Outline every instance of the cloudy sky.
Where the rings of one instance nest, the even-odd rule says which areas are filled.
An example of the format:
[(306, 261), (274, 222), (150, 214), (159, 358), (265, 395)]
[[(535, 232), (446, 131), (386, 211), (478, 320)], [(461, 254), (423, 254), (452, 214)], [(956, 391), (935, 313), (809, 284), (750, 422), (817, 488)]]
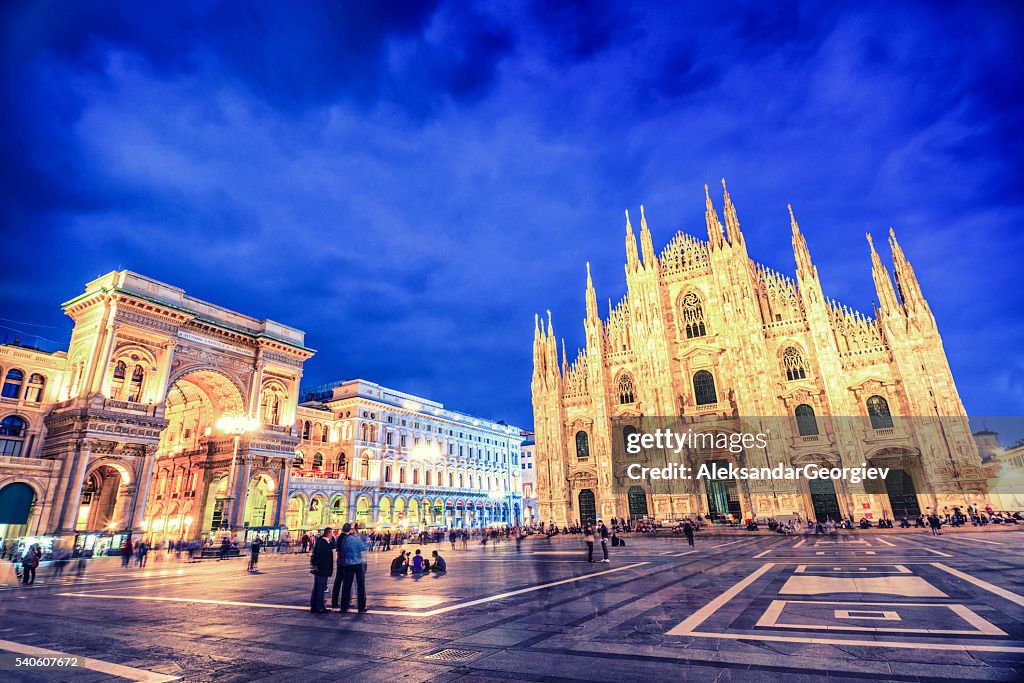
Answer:
[(583, 342), (585, 260), (591, 260), (600, 301), (624, 294), (623, 210), (644, 206), (659, 250), (679, 228), (703, 236), (703, 185), (726, 177), (753, 257), (787, 273), (793, 272), (786, 204), (792, 201), (828, 294), (868, 313), (874, 297), (865, 230), (881, 239), (893, 225), (936, 313), (963, 400), (972, 415), (1024, 415), (1024, 82), (1024, 17), (1015, 3), (859, 3), (845, 10), (836, 3), (671, 3), (551, 2), (362, 2), (3, 3), (0, 103), (0, 217), (5, 257), (0, 277), (0, 333), (66, 342), (71, 327), (58, 308), (95, 275), (125, 267), (182, 287), (198, 298), (302, 328), (318, 354), (306, 365), (309, 384), (357, 376), (438, 399), (452, 407), (529, 427), (533, 315), (548, 309), (571, 350)]

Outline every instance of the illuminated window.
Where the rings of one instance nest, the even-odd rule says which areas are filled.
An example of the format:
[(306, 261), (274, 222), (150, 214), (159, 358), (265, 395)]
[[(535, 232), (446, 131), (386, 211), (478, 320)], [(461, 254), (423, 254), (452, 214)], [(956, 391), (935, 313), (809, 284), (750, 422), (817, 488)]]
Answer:
[(2, 397), (6, 398), (17, 399), (20, 397), (24, 376), (23, 371), (16, 369), (10, 369), (6, 375), (2, 391)]
[(46, 378), (42, 374), (35, 373), (29, 376), (29, 383), (25, 395), (25, 400), (31, 402), (42, 402), (46, 382)]
[(27, 421), (20, 417), (12, 415), (0, 420), (0, 455), (16, 457), (22, 455), (25, 437), (28, 429), (28, 425)]

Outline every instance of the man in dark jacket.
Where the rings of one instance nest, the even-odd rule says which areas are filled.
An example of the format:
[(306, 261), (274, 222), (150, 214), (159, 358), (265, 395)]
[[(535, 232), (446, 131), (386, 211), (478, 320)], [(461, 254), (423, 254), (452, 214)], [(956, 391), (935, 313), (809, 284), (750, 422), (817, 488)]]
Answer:
[(328, 579), (332, 576), (334, 567), (334, 556), (328, 538), (331, 534), (332, 529), (328, 527), (324, 529), (323, 534), (315, 539), (310, 559), (310, 572), (315, 576), (311, 596), (311, 613), (322, 614), (329, 612), (325, 604), (325, 595)]

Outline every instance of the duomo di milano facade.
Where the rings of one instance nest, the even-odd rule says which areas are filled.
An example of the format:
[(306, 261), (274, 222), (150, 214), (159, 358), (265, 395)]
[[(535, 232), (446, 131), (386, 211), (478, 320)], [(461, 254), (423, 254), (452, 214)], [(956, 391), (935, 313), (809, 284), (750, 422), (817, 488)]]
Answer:
[[(825, 297), (803, 235), (790, 209), (796, 281), (750, 259), (734, 205), (724, 192), (724, 227), (706, 191), (707, 241), (679, 232), (658, 256), (641, 207), (640, 247), (626, 213), (626, 296), (602, 319), (587, 265), (585, 345), (574, 360), (559, 357), (553, 327), (540, 321), (535, 329), (533, 391), (539, 520), (561, 524), (604, 518), (678, 518), (697, 515), (732, 520), (769, 517), (898, 519), (936, 508), (986, 504), (986, 479), (932, 314), (909, 262), (890, 232), (896, 288), (868, 236), (873, 276), (879, 302), (873, 319)], [(676, 463), (698, 470), (701, 464), (717, 463), (748, 467), (813, 464), (856, 468), (862, 464), (891, 468), (884, 482), (742, 480), (633, 480), (626, 475), (630, 463), (654, 468)], [(740, 451), (702, 450), (623, 452), (627, 435), (665, 427), (698, 433), (767, 433), (767, 447)]]
[(99, 551), (133, 533), (154, 540), (203, 537), (224, 528), (238, 534), (299, 532), (355, 520), (368, 527), (471, 526), (520, 520), (519, 446), (523, 440), (519, 428), (446, 409), (442, 404), (357, 379), (323, 388), (309, 401), (299, 402), (303, 362), (313, 355), (301, 331), (269, 320), (260, 320), (187, 296), (183, 290), (128, 271), (117, 271), (88, 283), (83, 294), (63, 304), (75, 324), (67, 352), (49, 353), (19, 345), (0, 345), (0, 538), (60, 537)]

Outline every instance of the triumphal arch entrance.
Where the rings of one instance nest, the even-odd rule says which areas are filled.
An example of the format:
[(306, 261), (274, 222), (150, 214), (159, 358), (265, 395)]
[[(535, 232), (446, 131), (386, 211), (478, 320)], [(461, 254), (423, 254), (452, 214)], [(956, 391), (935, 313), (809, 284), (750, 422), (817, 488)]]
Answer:
[(101, 536), (113, 545), (132, 535), (154, 541), (198, 538), (221, 531), (274, 534), (285, 522), (290, 462), (299, 439), (292, 434), (303, 362), (314, 353), (304, 345), (304, 332), (269, 320), (259, 320), (188, 296), (180, 289), (128, 271), (117, 271), (88, 283), (85, 293), (65, 303), (64, 310), (76, 322), (67, 356), (67, 370), (58, 403), (46, 418), (47, 435), (43, 455), (64, 462), (50, 524), (53, 533), (82, 543)]

